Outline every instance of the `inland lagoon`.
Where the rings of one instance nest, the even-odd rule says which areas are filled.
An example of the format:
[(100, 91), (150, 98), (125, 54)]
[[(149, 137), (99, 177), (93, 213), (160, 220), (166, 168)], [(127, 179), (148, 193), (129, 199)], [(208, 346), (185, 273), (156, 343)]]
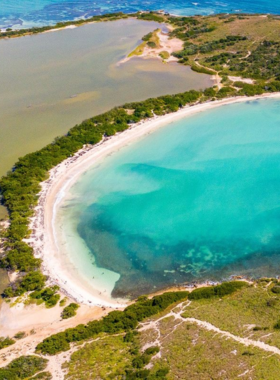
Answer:
[(280, 102), (278, 98), (249, 101), (220, 107), (175, 121), (123, 147), (84, 172), (70, 189), (65, 193), (56, 214), (55, 223), (56, 238), (66, 265), (104, 295), (116, 297), (133, 297), (160, 289), (189, 281), (222, 280), (234, 274), (254, 277), (279, 275), (280, 254), (279, 247), (280, 237), (279, 233), (280, 141), (279, 127), (280, 123)]
[(54, 138), (67, 132), (71, 127), (85, 119), (124, 103), (177, 92), (208, 87), (214, 84), (210, 76), (193, 72), (190, 68), (176, 63), (164, 64), (158, 59), (143, 60), (135, 58), (124, 64), (118, 65), (120, 61), (137, 46), (144, 35), (157, 28), (160, 24), (129, 19), (113, 22), (90, 24), (78, 28), (0, 41), (0, 81), (2, 90), (0, 96), (0, 148), (1, 152), (0, 169), (0, 176), (4, 175), (12, 166), (20, 156), (38, 149), (51, 142)]

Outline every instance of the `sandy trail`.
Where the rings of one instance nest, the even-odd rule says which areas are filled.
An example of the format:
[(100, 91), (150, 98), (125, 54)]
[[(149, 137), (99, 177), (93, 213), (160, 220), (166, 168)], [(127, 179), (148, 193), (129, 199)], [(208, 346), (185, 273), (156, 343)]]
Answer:
[[(202, 328), (220, 335), (225, 338), (233, 340), (247, 347), (251, 346), (273, 354), (280, 355), (280, 350), (278, 347), (272, 346), (261, 341), (248, 338), (244, 338), (233, 334), (227, 331), (222, 330), (219, 328), (208, 322), (204, 321), (194, 318), (184, 318), (181, 314), (183, 310), (189, 306), (192, 303), (190, 302), (184, 302), (178, 305), (167, 314), (159, 319), (140, 324), (140, 332), (145, 330), (154, 329), (157, 334), (157, 338), (154, 340), (148, 343), (143, 347), (143, 351), (149, 347), (157, 345), (162, 349), (162, 341), (159, 323), (163, 320), (172, 317), (178, 322), (174, 327), (170, 333), (163, 338), (165, 339), (169, 337), (182, 323), (190, 323), (195, 324)], [(158, 353), (153, 359), (157, 357), (161, 357), (161, 352)]]

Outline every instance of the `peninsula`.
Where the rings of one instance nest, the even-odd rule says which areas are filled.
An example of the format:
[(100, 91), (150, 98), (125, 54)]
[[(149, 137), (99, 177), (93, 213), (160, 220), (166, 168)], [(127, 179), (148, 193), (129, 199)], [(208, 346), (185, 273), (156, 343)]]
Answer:
[[(279, 282), (276, 278), (226, 282), (214, 285), (180, 284), (171, 292), (139, 297), (137, 301), (113, 298), (109, 295), (100, 294), (100, 289), (91, 287), (67, 262), (67, 257), (61, 257), (56, 240), (54, 220), (61, 198), (83, 173), (112, 153), (167, 124), (194, 114), (230, 104), (265, 98), (278, 98), (280, 91), (279, 63), (280, 27), (278, 16), (256, 15), (228, 15), (177, 17), (150, 12), (140, 12), (132, 17), (166, 23), (169, 27), (168, 35), (156, 30), (143, 38), (143, 42), (127, 57), (159, 58), (167, 64), (171, 61), (190, 66), (194, 71), (215, 76), (215, 85), (202, 91), (194, 90), (126, 104), (84, 121), (43, 149), (20, 158), (12, 170), (0, 180), (2, 200), (9, 212), (9, 224), (1, 232), (1, 267), (9, 271), (11, 282), (3, 294), (6, 304), (18, 308), (13, 317), (20, 315), (23, 306), (41, 309), (40, 315), (49, 311), (41, 306), (55, 310), (49, 320), (36, 331), (31, 332), (29, 321), (17, 337), (3, 336), (1, 358), (5, 366), (0, 372), (0, 378), (80, 379), (87, 378), (88, 370), (92, 371), (92, 378), (161, 379), (186, 378), (172, 353), (176, 351), (191, 378), (200, 379), (206, 374), (214, 376), (225, 371), (227, 378), (250, 378), (246, 375), (252, 373), (255, 379), (269, 378), (276, 379), (280, 367), (279, 324)], [(181, 334), (188, 344), (188, 360), (177, 344)], [(212, 353), (201, 367), (197, 362), (198, 349), (205, 357), (207, 349)], [(119, 14), (102, 16), (101, 21), (113, 20), (128, 16)], [(223, 353), (229, 369), (217, 362), (214, 352), (219, 356)], [(19, 36), (16, 32), (7, 31), (1, 37)], [(61, 308), (65, 306), (60, 321), (56, 320)], [(9, 324), (3, 317), (2, 322), (7, 332)], [(56, 332), (49, 328), (48, 323), (55, 323)], [(26, 372), (21, 370), (22, 363), (28, 363)], [(64, 23), (55, 27), (66, 27), (75, 23)], [(102, 356), (109, 346), (109, 357)], [(19, 33), (24, 35), (35, 32), (31, 30)], [(92, 366), (88, 358), (94, 360)], [(210, 366), (210, 360), (216, 365)], [(75, 342), (82, 342), (79, 347)]]

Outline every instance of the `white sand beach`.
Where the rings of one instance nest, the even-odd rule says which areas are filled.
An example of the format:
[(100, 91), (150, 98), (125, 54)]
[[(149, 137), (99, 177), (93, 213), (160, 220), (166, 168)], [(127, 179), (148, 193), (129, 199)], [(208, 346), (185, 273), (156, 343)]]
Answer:
[(50, 175), (48, 180), (42, 183), (42, 189), (39, 195), (38, 205), (35, 210), (35, 214), (30, 223), (31, 235), (26, 241), (29, 245), (33, 247), (35, 256), (42, 259), (42, 272), (49, 277), (49, 283), (59, 285), (62, 292), (78, 302), (93, 306), (104, 306), (114, 308), (123, 308), (126, 303), (126, 301), (112, 299), (109, 295), (100, 294), (100, 290), (82, 277), (73, 266), (67, 262), (67, 255), (62, 254), (56, 239), (55, 222), (57, 211), (62, 200), (67, 192), (80, 176), (85, 172), (93, 165), (104, 159), (109, 155), (119, 150), (124, 146), (130, 144), (161, 127), (191, 115), (225, 105), (259, 99), (280, 97), (279, 93), (274, 94), (266, 94), (254, 97), (240, 97), (230, 98), (219, 101), (214, 101), (192, 106), (187, 106), (175, 113), (152, 118), (134, 125), (127, 130), (109, 138), (105, 139), (100, 143), (94, 146), (88, 146), (78, 152), (73, 156), (64, 161), (50, 171)]

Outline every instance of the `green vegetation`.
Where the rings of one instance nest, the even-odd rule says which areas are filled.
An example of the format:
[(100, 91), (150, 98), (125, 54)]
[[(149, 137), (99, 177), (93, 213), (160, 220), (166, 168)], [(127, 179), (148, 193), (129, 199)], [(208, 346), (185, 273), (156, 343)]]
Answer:
[(68, 329), (63, 332), (50, 336), (37, 346), (37, 352), (44, 354), (54, 355), (60, 352), (69, 350), (71, 342), (79, 342), (94, 337), (101, 333), (115, 334), (117, 333), (129, 331), (135, 329), (138, 323), (144, 319), (153, 315), (155, 315), (164, 310), (175, 302), (181, 301), (187, 297), (188, 292), (175, 292), (173, 293), (168, 293), (148, 299), (144, 297), (142, 297), (135, 303), (129, 306), (123, 311), (114, 311), (110, 313), (101, 320), (89, 322), (87, 325), (80, 325), (75, 328)]
[(142, 38), (143, 42), (134, 49), (128, 56), (128, 57), (137, 56), (141, 56), (143, 53), (146, 46), (147, 46), (151, 48), (160, 48), (160, 43), (158, 35), (159, 29), (157, 29), (152, 32), (149, 33), (143, 37)]
[(196, 65), (198, 64), (193, 64), (191, 67), (192, 70), (196, 72), (205, 74), (210, 75), (215, 75), (216, 73), (214, 71), (204, 67), (200, 66)]
[[(188, 41), (189, 37), (185, 35), (183, 39), (181, 34), (177, 34), (175, 30), (172, 34), (173, 36), (180, 37), (185, 41), (184, 48), (182, 51), (174, 53), (172, 54), (184, 63), (184, 61), (188, 59), (189, 56), (198, 55), (196, 54), (200, 53), (204, 54), (226, 49), (227, 47), (235, 45), (236, 42), (240, 41), (244, 41), (248, 38), (240, 36), (228, 36), (225, 38), (221, 38), (221, 39), (201, 44), (195, 44)], [(210, 58), (205, 62), (211, 62)], [(213, 31), (214, 30), (209, 30), (208, 33)]]
[(49, 308), (54, 307), (60, 299), (60, 295), (56, 293), (59, 289), (59, 287), (57, 286), (53, 286), (44, 289), (35, 291), (30, 294), (30, 298), (36, 300), (38, 305), (39, 303), (45, 302), (46, 307)]
[(71, 303), (66, 307), (64, 308), (61, 314), (62, 319), (67, 319), (72, 317), (76, 315), (76, 312), (79, 307), (79, 305), (75, 303)]
[[(150, 315), (149, 320), (145, 319), (145, 329), (129, 330), (126, 334), (120, 333), (114, 336), (102, 335), (73, 354), (69, 362), (64, 365), (68, 372), (66, 379), (87, 379), (89, 372), (93, 378), (122, 379), (132, 379), (143, 378), (147, 380), (158, 379), (165, 380), (190, 378), (196, 380), (212, 378), (236, 379), (242, 377), (247, 378), (244, 373), (248, 374), (252, 379), (260, 379), (277, 380), (280, 367), (280, 359), (278, 355), (274, 355), (259, 348), (244, 345), (214, 331), (208, 331), (203, 327), (188, 321), (182, 322), (181, 318), (175, 318), (169, 309), (157, 315)], [(228, 331), (237, 336), (263, 341), (268, 344), (279, 346), (280, 340), (280, 333), (274, 326), (280, 312), (280, 297), (272, 292), (272, 288), (278, 285), (276, 280), (263, 280), (250, 286), (241, 282), (226, 283), (221, 287), (209, 287), (209, 292), (220, 295), (207, 298), (192, 299), (191, 303), (185, 302), (179, 307), (173, 306), (172, 311), (187, 318), (191, 317), (203, 321), (207, 321), (224, 331)], [(272, 297), (277, 301), (273, 306), (268, 306), (267, 302)], [(148, 370), (144, 368), (148, 362), (153, 365)], [(138, 302), (145, 302), (148, 298), (140, 297)], [(160, 356), (151, 360), (160, 350)], [(150, 346), (144, 352), (143, 348), (146, 345)], [(192, 292), (187, 296), (190, 300)]]
[(17, 333), (16, 333), (14, 337), (14, 338), (20, 340), (18, 339), (23, 339), (26, 335), (26, 333), (22, 331), (21, 331)]
[[(34, 375), (38, 372), (42, 371), (46, 368), (47, 360), (36, 356), (23, 356), (14, 360), (8, 365), (6, 367), (0, 368), (0, 380), (16, 380), (29, 378)], [(39, 378), (41, 377), (36, 377)]]
[(165, 367), (161, 368), (155, 371), (143, 369), (143, 365), (148, 364), (155, 353), (158, 352), (158, 347), (152, 347), (147, 354), (147, 350), (141, 354), (140, 350), (139, 333), (133, 332), (129, 340), (122, 334), (118, 336), (106, 336), (94, 342), (86, 344), (83, 348), (75, 352), (71, 357), (70, 362), (65, 363), (64, 367), (68, 372), (65, 378), (69, 380), (85, 380), (89, 379), (89, 373), (92, 379), (112, 379), (116, 380), (127, 379), (137, 379), (141, 378), (146, 380), (159, 379), (164, 380), (168, 371)]
[(245, 59), (240, 60), (240, 56), (237, 55), (228, 61), (227, 63), (229, 71), (237, 72), (241, 74), (245, 77), (253, 78), (258, 79), (269, 79), (273, 78), (280, 79), (280, 73), (279, 69), (280, 61), (280, 42), (271, 40), (265, 40), (259, 44), (256, 49), (252, 52), (250, 56)]
[(83, 348), (71, 355), (71, 359), (69, 363), (65, 363), (64, 368), (68, 369), (68, 372), (65, 378), (69, 380), (89, 380), (89, 372), (92, 378), (99, 379), (97, 378), (106, 379), (121, 379), (122, 374), (124, 374), (126, 366), (128, 366), (132, 360), (130, 349), (131, 350), (133, 346), (132, 343), (125, 342), (123, 336), (109, 336), (104, 339), (91, 343), (86, 344)]
[(120, 19), (128, 18), (131, 15), (124, 14), (121, 12), (117, 12), (119, 13), (114, 13), (94, 16), (90, 18), (70, 21), (60, 22), (53, 26), (33, 27), (34, 28), (25, 29), (13, 30), (9, 28), (4, 32), (0, 32), (0, 38), (9, 38), (41, 33), (49, 30), (65, 28), (66, 26), (73, 25), (79, 26), (91, 22), (114, 21)]
[(163, 52), (159, 52), (161, 53), (159, 54), (162, 59), (165, 60), (166, 60), (170, 58), (170, 55), (168, 51), (161, 51)]
[(33, 379), (40, 380), (38, 379), (43, 380), (52, 380), (53, 377), (52, 376), (50, 372), (40, 372), (39, 374), (31, 378)]
[(271, 290), (272, 292), (276, 294), (280, 294), (280, 286), (278, 285), (276, 285), (272, 287)]
[(188, 298), (191, 300), (207, 299), (215, 297), (223, 297), (227, 295), (231, 294), (240, 289), (249, 285), (245, 282), (239, 281), (233, 281), (231, 282), (225, 282), (219, 285), (211, 287), (205, 287), (197, 289), (196, 289), (190, 293)]
[[(34, 290), (38, 291), (42, 290), (45, 284), (45, 281), (46, 277), (38, 271), (34, 271), (27, 274), (23, 277), (22, 278), (19, 283), (14, 285), (7, 288), (6, 289), (3, 293), (4, 297), (12, 297), (21, 295), (28, 291), (34, 291)], [(20, 262), (21, 262), (25, 259), (24, 256), (23, 257), (19, 257)], [(10, 251), (8, 249), (8, 256)], [(29, 259), (32, 259), (32, 255), (31, 258)]]
[[(279, 379), (280, 361), (278, 356), (253, 347), (247, 347), (239, 343), (218, 334), (212, 331), (208, 331), (194, 324), (187, 323), (179, 325), (172, 317), (167, 320), (163, 320), (159, 325), (161, 334), (161, 359), (156, 361), (153, 370), (155, 371), (168, 363), (169, 368), (169, 372), (166, 377), (169, 380), (173, 379), (182, 380), (188, 379), (195, 380), (222, 379), (234, 379), (275, 380)], [(142, 340), (148, 332), (143, 332)]]
[(167, 20), (166, 19), (166, 18), (161, 15), (157, 14), (156, 13), (156, 12), (151, 11), (147, 13), (137, 13), (137, 18), (141, 20), (152, 21), (158, 22), (161, 23)]
[(184, 41), (184, 47), (182, 51), (173, 53), (174, 56), (178, 58), (180, 63), (188, 64), (196, 70), (198, 60), (202, 66), (217, 72), (221, 75), (234, 75), (262, 80), (279, 79), (280, 74), (279, 69), (280, 55), (279, 51), (280, 43), (279, 26), (279, 20), (272, 16), (264, 17), (260, 15), (246, 15), (246, 17), (239, 16), (237, 17), (212, 16), (204, 17), (199, 16), (191, 17), (168, 17), (167, 21), (173, 25), (175, 29), (169, 34)]
[(250, 335), (250, 339), (263, 341), (268, 344), (273, 345), (280, 348), (280, 333), (274, 328), (279, 320), (280, 310), (280, 295), (276, 294), (271, 291), (275, 285), (274, 281), (266, 282), (260, 281), (252, 286), (245, 286), (231, 294), (223, 297), (203, 298), (193, 300), (189, 306), (184, 311), (183, 316), (187, 318), (194, 318), (208, 322), (224, 331), (227, 331), (237, 336), (245, 338)]
[(0, 349), (2, 349), (9, 346), (14, 344), (15, 342), (16, 341), (8, 337), (0, 337)]
[(143, 42), (134, 49), (128, 56), (129, 57), (138, 56), (142, 55), (147, 44), (144, 40)]
[(61, 307), (65, 306), (65, 305), (67, 301), (67, 297), (64, 297), (61, 301), (60, 299), (59, 306)]
[[(214, 331), (209, 331), (205, 328), (187, 320), (183, 323), (169, 314), (165, 319), (163, 315), (152, 319), (149, 330), (148, 328), (140, 332), (139, 339), (142, 347), (148, 343), (157, 341), (161, 348), (161, 357), (153, 361), (154, 365), (153, 372), (169, 363), (169, 372), (165, 378), (182, 380), (187, 379), (199, 380), (204, 379), (236, 379), (241, 378), (258, 380), (262, 379), (275, 380), (279, 378), (280, 360), (279, 355), (271, 355), (271, 353), (257, 347), (247, 346)], [(280, 305), (280, 297), (271, 291), (277, 280), (268, 279), (237, 290), (233, 294), (226, 295), (222, 298), (216, 297), (205, 299), (192, 300), (190, 304), (185, 302), (182, 315), (187, 318), (195, 318), (199, 320), (208, 322), (224, 331), (228, 331), (238, 337), (248, 338), (278, 347), (280, 347), (280, 331), (273, 328), (275, 323), (279, 319)], [(276, 301), (273, 306), (268, 306), (267, 302), (272, 299)], [(182, 313), (180, 308), (173, 308), (174, 312)]]

